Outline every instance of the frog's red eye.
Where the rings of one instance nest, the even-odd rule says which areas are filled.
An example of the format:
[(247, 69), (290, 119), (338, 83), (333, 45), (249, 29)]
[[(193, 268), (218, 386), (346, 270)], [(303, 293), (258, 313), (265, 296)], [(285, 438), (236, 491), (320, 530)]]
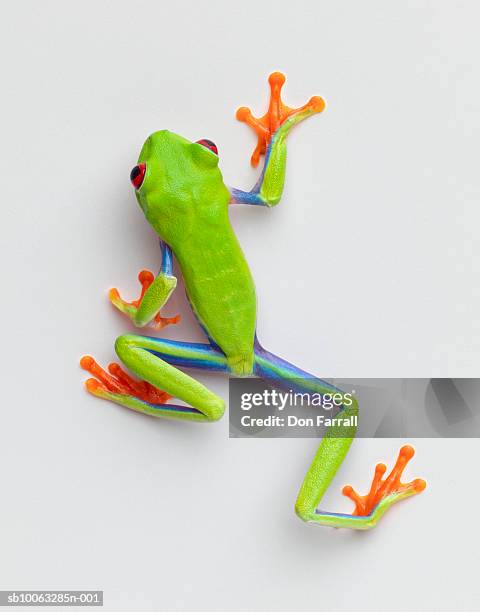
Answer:
[(135, 166), (132, 170), (130, 174), (130, 179), (132, 183), (136, 190), (140, 189), (144, 180), (146, 172), (146, 163), (142, 163)]
[(210, 140), (206, 139), (202, 139), (195, 142), (207, 148), (211, 151), (216, 155), (218, 156), (218, 149), (214, 142)]

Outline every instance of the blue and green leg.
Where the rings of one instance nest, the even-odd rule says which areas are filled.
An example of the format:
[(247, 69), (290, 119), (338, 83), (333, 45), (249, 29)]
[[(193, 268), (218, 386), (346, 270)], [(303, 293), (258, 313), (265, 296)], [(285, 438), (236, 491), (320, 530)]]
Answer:
[(109, 299), (116, 308), (130, 319), (138, 327), (148, 326), (158, 330), (170, 324), (177, 324), (180, 319), (179, 315), (172, 317), (162, 317), (160, 311), (173, 292), (177, 284), (177, 280), (173, 273), (173, 257), (171, 249), (164, 241), (160, 240), (161, 261), (161, 269), (156, 277), (149, 270), (143, 270), (137, 275), (142, 287), (141, 293), (138, 299), (131, 302), (124, 301), (115, 287), (109, 291)]
[[(224, 401), (200, 383), (177, 367), (197, 368), (224, 372), (228, 372), (226, 358), (222, 353), (208, 344), (182, 342), (131, 334), (120, 336), (115, 343), (115, 350), (122, 363), (141, 380), (134, 379), (115, 363), (110, 364), (107, 373), (89, 356), (82, 357), (81, 366), (95, 377), (87, 380), (86, 385), (89, 392), (103, 399), (109, 400), (136, 411), (158, 417), (204, 422), (217, 420), (222, 417), (225, 409)], [(166, 403), (172, 397), (189, 404), (185, 406)]]
[[(414, 455), (414, 449), (408, 445), (402, 447), (395, 465), (388, 477), (382, 479), (387, 469), (384, 464), (377, 464), (370, 490), (365, 496), (360, 496), (349, 486), (344, 487), (343, 493), (355, 502), (355, 510), (353, 515), (326, 512), (318, 509), (319, 504), (343, 461), (352, 443), (356, 433), (356, 426), (332, 426), (322, 440), (302, 484), (295, 506), (296, 514), (305, 522), (334, 527), (341, 527), (365, 530), (373, 527), (383, 515), (393, 504), (423, 491), (426, 485), (424, 480), (417, 479), (409, 483), (401, 483), (401, 476), (407, 464)], [(255, 374), (260, 377), (279, 387), (301, 393), (317, 393), (321, 395), (328, 393), (343, 393), (342, 391), (326, 382), (311, 375), (265, 350), (257, 343), (255, 355)], [(358, 401), (352, 396), (352, 404), (343, 407), (336, 417), (348, 419), (358, 414)]]

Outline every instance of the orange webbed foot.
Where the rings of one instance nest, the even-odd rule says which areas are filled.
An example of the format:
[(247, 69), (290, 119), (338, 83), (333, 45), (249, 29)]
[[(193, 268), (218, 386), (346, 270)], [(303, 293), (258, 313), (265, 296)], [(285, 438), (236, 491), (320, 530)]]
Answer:
[(95, 395), (99, 395), (102, 391), (119, 394), (133, 396), (143, 401), (156, 405), (166, 403), (172, 396), (148, 383), (148, 382), (133, 378), (122, 369), (119, 364), (115, 363), (109, 364), (107, 373), (91, 356), (83, 356), (80, 361), (80, 366), (94, 376), (86, 381), (87, 390)]
[(270, 95), (270, 100), (268, 110), (266, 114), (259, 118), (255, 118), (248, 107), (242, 107), (237, 110), (236, 117), (239, 121), (245, 122), (253, 128), (257, 135), (258, 139), (257, 145), (251, 157), (251, 164), (256, 167), (257, 166), (261, 155), (265, 155), (269, 143), (272, 136), (281, 125), (290, 117), (309, 110), (313, 113), (321, 112), (325, 106), (325, 102), (321, 97), (317, 96), (312, 97), (306, 104), (298, 108), (293, 108), (284, 104), (281, 98), (281, 91), (286, 79), (282, 73), (275, 72), (269, 75)]
[(382, 463), (377, 464), (371, 486), (370, 490), (367, 495), (361, 496), (350, 486), (345, 486), (342, 492), (355, 503), (355, 509), (352, 516), (368, 516), (381, 501), (390, 495), (395, 494), (406, 494), (411, 495), (422, 492), (426, 486), (426, 482), (422, 479), (416, 479), (408, 483), (402, 483), (400, 480), (406, 466), (415, 454), (413, 447), (409, 445), (406, 445), (401, 448), (395, 465), (388, 477), (383, 480), (383, 477), (388, 468)]
[[(120, 295), (118, 289), (114, 288), (110, 289), (109, 294), (109, 299), (116, 308), (126, 315), (133, 319), (147, 291), (154, 281), (155, 278), (153, 273), (148, 270), (141, 270), (138, 275), (138, 279), (141, 285), (141, 291), (140, 295), (137, 299), (130, 302), (125, 301)], [(158, 330), (159, 330), (171, 324), (177, 324), (180, 320), (180, 314), (173, 317), (162, 317), (160, 313), (158, 313), (151, 322), (151, 326)]]

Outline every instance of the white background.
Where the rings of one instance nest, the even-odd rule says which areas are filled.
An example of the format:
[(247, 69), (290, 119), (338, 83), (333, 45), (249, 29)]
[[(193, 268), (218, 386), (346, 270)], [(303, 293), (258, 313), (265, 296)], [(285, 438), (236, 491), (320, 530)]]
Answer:
[[(296, 128), (290, 139), (287, 183), (283, 203), (274, 210), (238, 207), (231, 218), (256, 279), (259, 301), (258, 329), (264, 346), (321, 377), (478, 376), (480, 355), (479, 210), (480, 74), (477, 2), (432, 1), (168, 2), (12, 2), (3, 6), (0, 39), (2, 67), (2, 331), (0, 582), (1, 589), (104, 589), (107, 611), (218, 611), (391, 610), (478, 610), (478, 440), (420, 440), (408, 476), (425, 476), (430, 486), (423, 495), (392, 508), (373, 532), (361, 534), (307, 526), (294, 517), (293, 502), (316, 445), (314, 440), (228, 440), (228, 419), (206, 426), (153, 420), (86, 395), (77, 359), (89, 352), (105, 363), (114, 358), (114, 337), (133, 328), (107, 302), (107, 288), (117, 285), (126, 297), (136, 298), (138, 270), (159, 267), (158, 243), (136, 203), (128, 178), (144, 139), (154, 130), (167, 128), (193, 140), (205, 137), (217, 142), (226, 183), (248, 189), (257, 175), (247, 164), (255, 139), (248, 129), (233, 119), (238, 105), (250, 105), (256, 115), (265, 111), (268, 73), (277, 68), (287, 73), (286, 102), (297, 106), (316, 93), (327, 99), (327, 111)], [(339, 492), (345, 482), (366, 489), (376, 460), (393, 461), (402, 440), (357, 440), (324, 502), (327, 509), (348, 511), (352, 505)], [(183, 323), (165, 336), (201, 341), (180, 286), (166, 312), (183, 314)], [(227, 380), (205, 374), (201, 379), (226, 398)]]

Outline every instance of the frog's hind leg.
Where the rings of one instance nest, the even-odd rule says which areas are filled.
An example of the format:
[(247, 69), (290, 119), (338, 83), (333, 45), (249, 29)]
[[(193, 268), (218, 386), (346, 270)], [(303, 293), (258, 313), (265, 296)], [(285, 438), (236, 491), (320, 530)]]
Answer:
[[(133, 379), (117, 364), (110, 364), (109, 372), (105, 372), (90, 356), (82, 357), (80, 365), (95, 377), (86, 381), (87, 391), (101, 398), (109, 400), (136, 411), (159, 417), (197, 421), (215, 421), (221, 418), (224, 412), (224, 404), (223, 400), (189, 375), (180, 370), (176, 366), (222, 371), (227, 371), (227, 362), (222, 352), (207, 344), (182, 342), (135, 335), (123, 335), (118, 338), (114, 347), (121, 361), (142, 380)], [(185, 406), (165, 403), (173, 397), (190, 404)]]
[[(358, 416), (358, 403), (354, 396), (350, 395), (348, 403), (345, 397), (342, 409), (335, 417), (349, 419), (352, 424), (328, 428), (328, 432), (323, 439), (302, 484), (295, 506), (296, 514), (306, 522), (335, 527), (343, 527), (355, 529), (368, 529), (374, 526), (391, 505), (399, 501), (423, 491), (426, 485), (422, 479), (417, 479), (409, 483), (402, 483), (400, 479), (403, 471), (414, 452), (411, 446), (404, 446), (401, 450), (396, 464), (391, 473), (386, 479), (381, 480), (387, 468), (382, 464), (377, 465), (370, 490), (365, 496), (360, 496), (350, 486), (344, 487), (343, 493), (355, 502), (356, 507), (353, 515), (326, 512), (316, 509), (344, 459), (350, 447), (356, 432), (355, 416)], [(255, 374), (282, 388), (296, 392), (325, 394), (339, 393), (343, 395), (343, 391), (297, 368), (291, 364), (265, 350), (257, 343), (255, 353)]]

